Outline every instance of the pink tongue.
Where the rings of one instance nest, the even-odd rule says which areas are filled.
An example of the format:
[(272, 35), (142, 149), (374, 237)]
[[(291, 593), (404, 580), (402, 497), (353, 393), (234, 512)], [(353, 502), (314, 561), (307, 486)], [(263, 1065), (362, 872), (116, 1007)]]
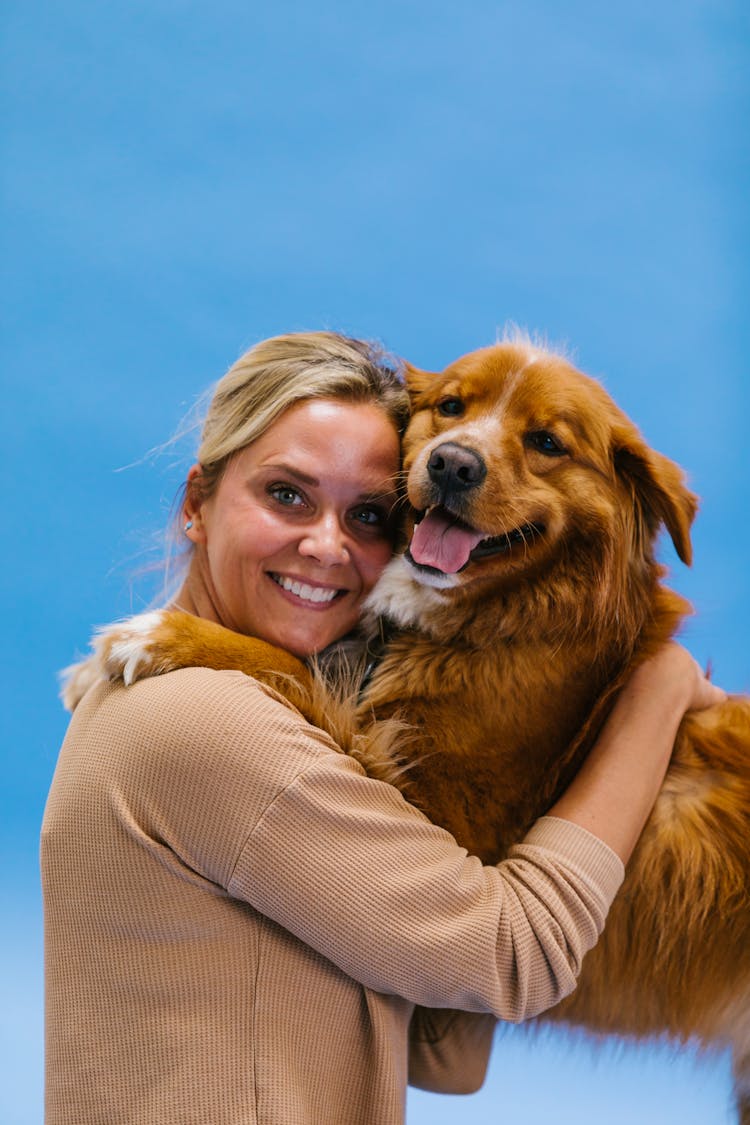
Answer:
[(415, 527), (409, 549), (412, 557), (418, 564), (430, 566), (445, 573), (456, 573), (468, 562), (470, 553), (484, 537), (442, 510), (433, 509)]

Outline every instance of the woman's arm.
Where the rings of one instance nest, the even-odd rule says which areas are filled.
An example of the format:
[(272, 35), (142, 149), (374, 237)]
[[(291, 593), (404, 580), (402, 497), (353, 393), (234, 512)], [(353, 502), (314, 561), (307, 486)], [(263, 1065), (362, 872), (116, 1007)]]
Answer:
[[(609, 905), (623, 877), (622, 862), (606, 841), (612, 826), (599, 823), (613, 801), (621, 801), (619, 759), (632, 759), (625, 770), (643, 768), (635, 758), (649, 760), (647, 736), (663, 738), (664, 711), (643, 728), (636, 694), (631, 717), (643, 740), (633, 738), (628, 717), (614, 714), (594, 754), (602, 760), (584, 786), (576, 783), (550, 816), (541, 819), (498, 867), (485, 867), (412, 807), (392, 787), (367, 777), (356, 763), (287, 706), (239, 673), (189, 669), (144, 681), (130, 689), (103, 687), (90, 694), (75, 714), (73, 738), (107, 750), (103, 758), (129, 833), (133, 816), (145, 849), (171, 856), (189, 880), (195, 874), (271, 918), (365, 986), (429, 1008), (451, 1007), (518, 1021), (546, 1010), (573, 989), (583, 957), (599, 937)], [(638, 799), (646, 814), (661, 775), (651, 764), (651, 789)], [(631, 813), (626, 825), (632, 835), (638, 832)], [(680, 690), (681, 708), (693, 700)], [(671, 733), (664, 747), (664, 767), (671, 745)]]
[(726, 697), (724, 692), (709, 682), (691, 655), (679, 644), (669, 643), (636, 669), (623, 688), (599, 737), (579, 772), (567, 790), (549, 811), (549, 815), (568, 820), (587, 829), (613, 849), (625, 863), (629, 859), (652, 808), (667, 769), (678, 728), (687, 710), (705, 708), (723, 701)]
[(573, 989), (584, 954), (596, 940), (623, 874), (620, 858), (585, 829), (559, 818), (542, 819), (499, 867), (485, 867), (415, 809), (391, 786), (371, 779), (322, 732), (306, 724), (300, 715), (241, 673), (189, 669), (142, 681), (131, 688), (104, 686), (91, 692), (75, 712), (70, 745), (95, 746), (117, 800), (103, 805), (103, 817), (113, 807), (128, 833), (137, 832), (145, 853), (169, 857), (187, 879), (209, 884), (248, 904), (316, 950), (356, 982), (428, 1008), (456, 1008), (518, 1021), (545, 1010)]

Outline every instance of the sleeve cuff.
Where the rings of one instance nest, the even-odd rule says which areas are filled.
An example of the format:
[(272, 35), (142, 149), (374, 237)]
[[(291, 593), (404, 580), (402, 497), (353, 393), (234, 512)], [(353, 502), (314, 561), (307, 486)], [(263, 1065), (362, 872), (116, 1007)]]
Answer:
[(597, 886), (609, 904), (624, 881), (625, 869), (622, 860), (606, 843), (585, 828), (562, 818), (545, 815), (534, 824), (522, 842), (512, 849), (511, 853), (529, 846), (541, 848), (552, 853), (588, 882)]

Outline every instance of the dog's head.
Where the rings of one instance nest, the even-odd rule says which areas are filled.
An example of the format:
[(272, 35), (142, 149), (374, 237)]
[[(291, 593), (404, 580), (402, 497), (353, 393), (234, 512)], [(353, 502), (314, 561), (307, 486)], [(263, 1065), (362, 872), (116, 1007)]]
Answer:
[(680, 559), (691, 562), (690, 527), (696, 508), (696, 497), (686, 488), (681, 468), (648, 447), (638, 431), (597, 382), (584, 375), (559, 356), (526, 344), (503, 343), (465, 355), (439, 375), (408, 368), (407, 382), (412, 398), (413, 416), (404, 440), (404, 462), (409, 500), (414, 510), (407, 530), (410, 538), (405, 557), (412, 578), (423, 586), (447, 590), (489, 580), (500, 581), (528, 577), (548, 569), (563, 557), (583, 559), (589, 551), (616, 549), (633, 566), (653, 564), (653, 543), (662, 524), (668, 530)]

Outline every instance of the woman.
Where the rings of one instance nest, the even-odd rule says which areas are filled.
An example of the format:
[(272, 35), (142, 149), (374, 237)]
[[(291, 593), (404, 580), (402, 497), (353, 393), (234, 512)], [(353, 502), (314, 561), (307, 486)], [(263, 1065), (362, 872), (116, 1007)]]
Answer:
[[(632, 676), (584, 768), (561, 799), (498, 867), (484, 867), (386, 785), (371, 778), (272, 692), (239, 673), (190, 668), (125, 687), (101, 683), (89, 691), (74, 715), (52, 786), (42, 836), (47, 952), (47, 1125), (69, 1122), (387, 1125), (403, 1120), (406, 1082), (454, 1093), (476, 1089), (483, 1079), (496, 1018), (519, 1020), (540, 1012), (572, 990), (583, 955), (595, 942), (666, 769), (674, 734), (685, 710), (722, 699), (683, 649), (670, 644)], [(363, 343), (324, 332), (267, 340), (243, 356), (220, 382), (208, 413), (197, 463), (189, 473), (181, 518), (192, 556), (176, 605), (195, 614), (274, 643), (305, 658), (352, 630), (364, 599), (390, 556), (404, 395), (392, 370)]]

